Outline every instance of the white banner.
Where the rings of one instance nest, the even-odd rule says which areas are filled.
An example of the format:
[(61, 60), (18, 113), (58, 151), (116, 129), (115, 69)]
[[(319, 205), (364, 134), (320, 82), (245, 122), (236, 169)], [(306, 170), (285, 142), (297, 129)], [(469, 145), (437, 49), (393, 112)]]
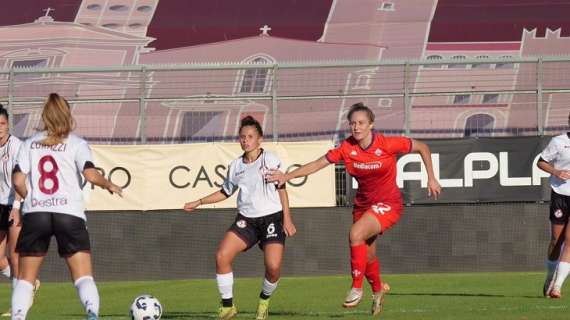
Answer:
[[(103, 145), (92, 146), (95, 164), (104, 176), (124, 189), (123, 198), (111, 195), (103, 189), (87, 184), (83, 188), (88, 210), (144, 210), (181, 209), (186, 202), (200, 198), (221, 189), (229, 162), (239, 156), (242, 152), (238, 143), (206, 143), (202, 144), (170, 145), (119, 145), (115, 146)], [(291, 207), (322, 207), (335, 206), (335, 187), (334, 166), (332, 165), (310, 176), (290, 181), (287, 186)], [(318, 142), (264, 143), (262, 147), (277, 154), (288, 171), (322, 156), (334, 145), (329, 141)], [(231, 208), (236, 206), (235, 195), (225, 201), (205, 207)]]

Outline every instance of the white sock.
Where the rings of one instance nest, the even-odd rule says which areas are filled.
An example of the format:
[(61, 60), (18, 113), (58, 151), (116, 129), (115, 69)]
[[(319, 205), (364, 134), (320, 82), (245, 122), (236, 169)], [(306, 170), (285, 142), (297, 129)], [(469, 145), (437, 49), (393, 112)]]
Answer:
[(274, 282), (276, 283), (271, 283), (270, 281), (265, 278), (264, 278), (262, 286), (262, 290), (263, 294), (270, 297), (277, 287), (279, 281)]
[(98, 316), (99, 312), (99, 296), (98, 291), (92, 276), (84, 276), (76, 280), (74, 284), (77, 290), (79, 298), (84, 307), (85, 307), (86, 313), (91, 313)]
[(233, 298), (233, 283), (234, 281), (233, 276), (233, 272), (229, 272), (231, 273), (221, 274), (217, 274), (216, 277), (218, 288), (222, 299), (228, 299)]
[(555, 271), (558, 265), (558, 260), (554, 260), (554, 261), (547, 259), (546, 259), (545, 263), (547, 270), (547, 279), (552, 279)]
[(11, 277), (11, 269), (9, 265), (7, 267), (0, 271), (0, 275), (1, 273), (4, 277), (9, 278)]
[(558, 264), (557, 271), (557, 273), (555, 281), (554, 287), (559, 288), (561, 288), (566, 278), (570, 272), (570, 262), (566, 262), (562, 261)]
[(24, 320), (26, 317), (28, 311), (31, 306), (33, 293), (33, 284), (25, 280), (19, 280), (16, 286), (13, 291), (12, 296), (11, 308), (12, 312), (12, 320)]
[(12, 278), (12, 290), (13, 290), (15, 289), (18, 282), (18, 279), (16, 278)]

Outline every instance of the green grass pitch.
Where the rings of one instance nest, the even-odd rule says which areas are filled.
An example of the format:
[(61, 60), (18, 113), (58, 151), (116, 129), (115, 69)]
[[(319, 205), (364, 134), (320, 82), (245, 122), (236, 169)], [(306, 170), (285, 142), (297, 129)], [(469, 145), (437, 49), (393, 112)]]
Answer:
[[(378, 319), (475, 319), (526, 320), (543, 319), (547, 320), (570, 319), (570, 296), (557, 300), (542, 298), (541, 293), (543, 273), (447, 273), (443, 274), (425, 274), (385, 275), (383, 279), (391, 285), (392, 290), (386, 298), (384, 311)], [(128, 319), (129, 306), (135, 296), (145, 293), (155, 295), (161, 302), (165, 310), (162, 319), (215, 319), (219, 298), (214, 280), (181, 280), (175, 281), (131, 282), (98, 282), (101, 299), (101, 319)], [(271, 301), (270, 319), (296, 320), (305, 319), (369, 319), (370, 295), (369, 290), (362, 302), (356, 309), (342, 309), (341, 304), (350, 283), (349, 276), (323, 276), (315, 277), (283, 278)], [(29, 320), (74, 319), (83, 319), (82, 308), (77, 299), (75, 290), (71, 283), (43, 283), (33, 307), (28, 316)], [(237, 278), (234, 289), (234, 298), (240, 313), (236, 319), (254, 319), (261, 279)], [(5, 281), (0, 284), (0, 312), (6, 310), (9, 302), (9, 285)]]

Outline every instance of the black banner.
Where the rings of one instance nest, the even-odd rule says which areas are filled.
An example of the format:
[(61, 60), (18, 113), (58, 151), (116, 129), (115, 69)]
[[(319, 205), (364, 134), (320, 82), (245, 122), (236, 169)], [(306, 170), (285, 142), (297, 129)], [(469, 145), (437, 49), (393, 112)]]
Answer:
[[(540, 153), (549, 141), (551, 137), (518, 137), (516, 138), (479, 138), (457, 139), (423, 140), (431, 148), (434, 170), (443, 188), (442, 196), (437, 202), (454, 203), (500, 202), (511, 201), (548, 201), (550, 197), (550, 190), (547, 173), (539, 169), (536, 165)], [(405, 203), (435, 203), (427, 197), (427, 176), (419, 154), (408, 154), (401, 157), (398, 161), (398, 184), (401, 189)], [(356, 191), (357, 185), (353, 179), (352, 188), (352, 194)]]

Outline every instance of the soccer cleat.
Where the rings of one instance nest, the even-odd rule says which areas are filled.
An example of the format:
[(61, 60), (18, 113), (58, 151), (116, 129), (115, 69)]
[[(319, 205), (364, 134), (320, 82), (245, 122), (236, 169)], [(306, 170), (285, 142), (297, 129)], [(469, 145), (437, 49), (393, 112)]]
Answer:
[(378, 292), (377, 293), (373, 293), (372, 298), (372, 305), (371, 312), (372, 316), (375, 316), (380, 314), (383, 310), (383, 304), (385, 295), (387, 294), (390, 289), (389, 285), (387, 284), (383, 284), (383, 288)]
[(11, 317), (11, 309), (12, 308), (8, 309), (5, 313), (1, 314), (1, 317)]
[(269, 299), (260, 299), (259, 302), (256, 315), (256, 320), (264, 320), (268, 319), (269, 301)]
[(93, 314), (95, 313), (89, 312), (86, 317), (86, 320), (98, 320), (98, 319), (97, 315)]
[(238, 313), (237, 309), (235, 305), (230, 306), (232, 307), (226, 307), (220, 306), (218, 313), (218, 319), (221, 320), (228, 320), (233, 318)]
[(558, 286), (553, 286), (553, 289), (552, 287), (550, 291), (549, 289), (549, 297), (554, 299), (558, 299), (562, 297), (561, 292), (561, 288), (557, 287)]
[(362, 298), (363, 294), (363, 290), (360, 288), (350, 288), (352, 289), (348, 291), (347, 295), (343, 304), (343, 307), (348, 308), (356, 307), (360, 302)]
[(553, 279), (549, 279), (547, 278), (544, 283), (543, 288), (543, 296), (545, 297), (549, 297), (552, 289), (553, 283)]

